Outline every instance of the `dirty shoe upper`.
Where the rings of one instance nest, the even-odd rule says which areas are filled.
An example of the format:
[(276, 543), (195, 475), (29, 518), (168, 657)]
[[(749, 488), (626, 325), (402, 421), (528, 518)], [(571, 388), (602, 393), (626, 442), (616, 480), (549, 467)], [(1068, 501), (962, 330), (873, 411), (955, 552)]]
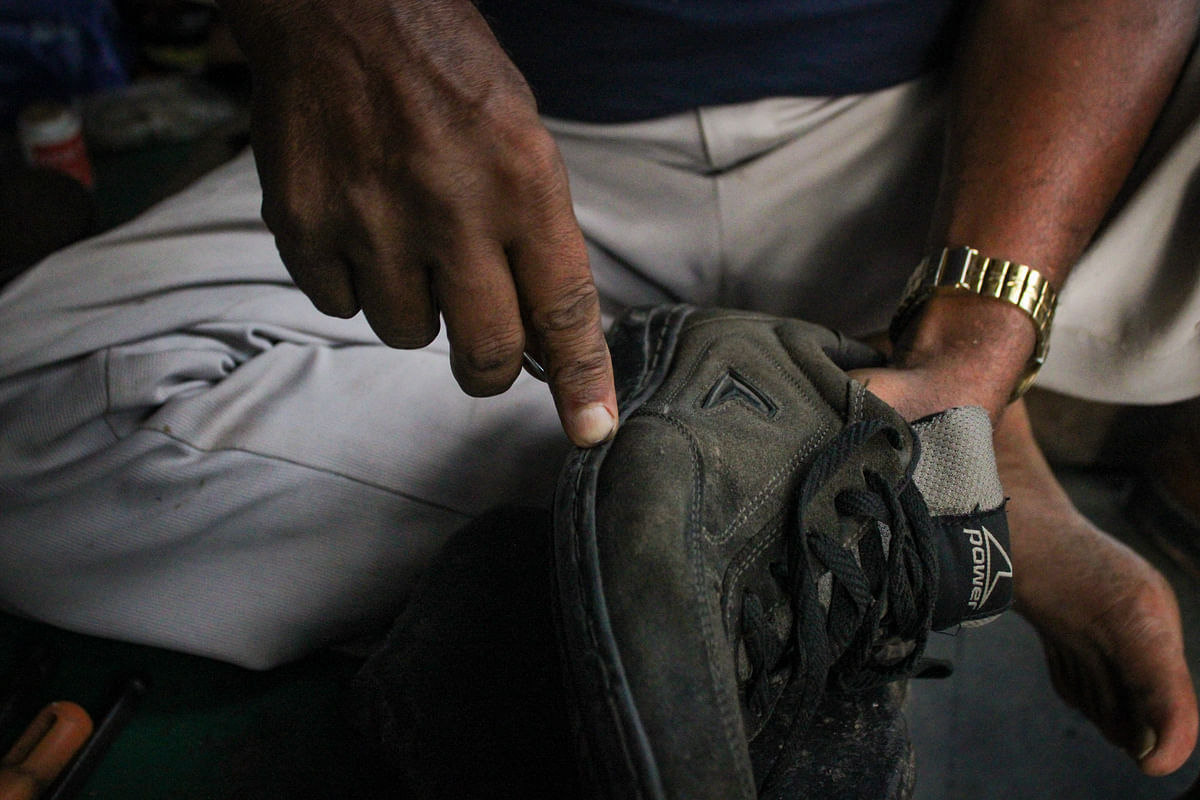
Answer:
[(930, 628), (989, 618), (1007, 606), (1012, 587), (1002, 495), (995, 474), (988, 419), (977, 410), (956, 410), (910, 425), (845, 373), (879, 361), (873, 349), (816, 325), (757, 314), (668, 306), (631, 312), (615, 326), (610, 341), (622, 410), (622, 424), (613, 442), (573, 454), (562, 472), (555, 509), (556, 608), (582, 766), (595, 796), (617, 798), (749, 799), (773, 794), (784, 742), (807, 724), (830, 685), (857, 690), (902, 677), (915, 669)]

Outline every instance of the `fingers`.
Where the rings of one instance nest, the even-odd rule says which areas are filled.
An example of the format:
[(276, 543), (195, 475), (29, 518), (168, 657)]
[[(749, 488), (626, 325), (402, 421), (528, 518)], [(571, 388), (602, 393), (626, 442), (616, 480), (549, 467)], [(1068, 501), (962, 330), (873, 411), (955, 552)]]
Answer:
[(456, 379), (462, 389), (473, 396), (488, 396), (502, 393), (513, 383), (521, 369), (525, 338), (516, 292), (505, 254), (497, 243), (485, 243), (460, 249), (455, 256), (455, 266), (436, 269), (433, 274), (434, 292), (444, 316), (451, 347), (451, 366)]
[[(262, 218), (273, 235), (280, 257), (297, 286), (323, 314), (344, 318), (353, 317), (360, 308), (352, 280), (351, 266), (333, 244), (336, 239), (336, 229), (330, 230), (328, 216), (313, 199), (313, 189), (306, 192), (297, 189), (295, 182), (306, 177), (305, 170), (290, 170), (285, 166), (291, 159), (278, 153), (272, 146), (255, 143), (256, 163), (263, 187)], [(263, 133), (260, 125), (254, 130), (260, 140), (271, 132)], [(317, 178), (308, 178), (316, 184)]]
[(581, 235), (572, 228), (561, 241), (550, 237), (523, 240), (509, 252), (533, 346), (545, 370), (564, 430), (576, 446), (589, 447), (604, 442), (616, 432), (617, 408), (611, 363), (602, 327), (598, 295), (593, 284)]
[[(303, 92), (290, 104), (262, 101), (266, 106), (304, 112), (288, 123), (259, 123), (256, 150), (264, 193), (263, 216), (296, 283), (322, 312), (347, 318), (360, 310), (383, 343), (402, 348), (424, 347), (438, 334), (440, 318), (445, 318), (455, 379), (466, 392), (479, 397), (505, 391), (519, 374), (526, 351), (543, 366), (565, 432), (574, 444), (591, 447), (615, 432), (617, 411), (612, 372), (585, 246), (570, 201), (566, 173), (552, 138), (541, 125), (523, 82), (517, 79), (492, 86), (493, 101), (464, 106), (473, 113), (463, 116), (458, 90), (447, 93), (447, 108), (459, 110), (448, 120), (441, 106), (428, 107), (423, 115), (393, 120), (381, 112), (409, 106), (378, 106), (367, 92), (354, 103), (315, 107)], [(358, 148), (323, 149), (330, 137), (312, 137), (308, 128), (328, 129), (332, 123)], [(395, 147), (381, 145), (376, 132), (390, 127), (408, 133), (394, 138)], [(359, 82), (334, 79), (332, 89), (352, 93)], [(462, 85), (477, 92), (479, 81), (473, 76)], [(378, 90), (395, 91), (394, 80)]]
[(340, 255), (331, 252), (325, 255), (314, 254), (281, 237), (276, 237), (276, 245), (285, 266), (298, 287), (311, 301), (318, 310), (325, 314), (342, 318), (352, 318), (360, 308), (356, 292), (352, 283), (350, 266)]
[(369, 222), (355, 236), (347, 237), (346, 254), (316, 254), (278, 235), (280, 253), (298, 285), (322, 312), (349, 317), (360, 308), (382, 342), (401, 349), (425, 347), (439, 332), (439, 311), (446, 321), (454, 376), (464, 391), (474, 396), (490, 396), (504, 391), (517, 379), (527, 350), (543, 365), (565, 432), (575, 445), (587, 447), (605, 441), (615, 432), (617, 412), (612, 370), (600, 319), (599, 302), (587, 262), (586, 248), (569, 209), (551, 223), (531, 226), (537, 233), (528, 235), (506, 251), (497, 239), (465, 229), (439, 239), (437, 251), (411, 229), (371, 217), (383, 204), (361, 203), (355, 219)]
[(453, 373), (463, 390), (474, 396), (494, 395), (508, 389), (519, 373), (527, 350), (543, 365), (566, 434), (578, 446), (591, 446), (608, 439), (616, 429), (617, 411), (611, 365), (602, 329), (598, 299), (587, 262), (586, 248), (571, 211), (564, 182), (555, 202), (537, 203), (507, 250), (501, 236), (484, 226), (460, 224), (437, 233), (393, 217), (385, 198), (351, 192), (344, 195), (356, 221), (351, 230), (329, 239), (341, 241), (341, 252), (285, 235), (297, 225), (275, 222), (279, 250), (298, 285), (322, 312), (351, 317), (359, 308), (382, 341), (397, 348), (419, 348), (429, 343), (439, 331), (439, 312), (446, 321)]
[(586, 247), (573, 211), (566, 174), (557, 147), (541, 126), (514, 136), (510, 144), (524, 154), (519, 167), (508, 175), (507, 185), (511, 187), (513, 207), (521, 209), (521, 222), (506, 239), (506, 250), (528, 338), (526, 346), (545, 371), (564, 430), (576, 446), (589, 447), (607, 440), (615, 433), (618, 415), (611, 363), (602, 327), (599, 299), (590, 271)]

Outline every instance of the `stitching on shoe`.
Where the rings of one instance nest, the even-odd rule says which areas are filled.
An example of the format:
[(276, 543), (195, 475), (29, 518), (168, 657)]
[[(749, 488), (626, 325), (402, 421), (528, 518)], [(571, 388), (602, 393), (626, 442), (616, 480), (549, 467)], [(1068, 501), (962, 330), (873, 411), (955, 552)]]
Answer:
[[(719, 690), (722, 685), (717, 669), (721, 643), (716, 636), (711, 618), (702, 602), (697, 609), (706, 652), (711, 693), (717, 706), (723, 737), (731, 752), (736, 753), (740, 751), (739, 745), (742, 741), (740, 708), (730, 705), (724, 693)], [(707, 540), (706, 532), (700, 522), (702, 514), (704, 497), (703, 462), (700, 456), (700, 449), (691, 430), (679, 420), (659, 412), (641, 412), (662, 419), (679, 431), (688, 443), (693, 467), (693, 494), (690, 511), (689, 529), (700, 531), (702, 537)], [(693, 598), (702, 597), (706, 592), (702, 555), (699, 551), (698, 537), (688, 536)], [(741, 780), (753, 789), (755, 782), (749, 762), (740, 764)], [(697, 368), (699, 360), (692, 365), (693, 370)], [(704, 347), (705, 352), (711, 345), (711, 341)]]
[[(718, 711), (722, 737), (730, 752), (738, 753), (742, 741), (740, 708), (732, 706), (721, 689), (723, 682), (717, 668), (723, 642), (717, 638), (711, 617), (700, 598), (707, 594), (707, 583), (704, 576), (703, 556), (699, 549), (699, 537), (687, 536), (691, 582), (690, 587), (693, 601), (691, 608), (699, 624), (706, 652), (707, 672), (710, 683), (708, 688)], [(704, 530), (699, 523), (703, 507), (703, 464), (696, 439), (688, 427), (678, 420), (657, 412), (639, 412), (644, 415), (660, 419), (676, 429), (688, 443), (693, 469), (693, 492), (689, 512), (689, 530)], [(741, 778), (751, 786), (755, 785), (753, 776), (744, 772), (750, 764), (741, 764), (743, 771)], [(736, 669), (733, 679), (736, 685)]]
[(831, 431), (827, 423), (822, 423), (820, 428), (816, 431), (803, 448), (795, 452), (791, 458), (774, 474), (757, 494), (741, 509), (737, 515), (718, 535), (712, 536), (705, 530), (705, 538), (713, 544), (720, 545), (729, 541), (739, 527), (745, 523), (766, 501), (767, 497), (774, 491), (787, 475), (793, 472), (802, 460), (812, 454)]
[(706, 341), (700, 350), (698, 356), (694, 358), (687, 372), (677, 383), (674, 389), (664, 398), (664, 402), (668, 405), (672, 404), (676, 399), (685, 386), (690, 384), (695, 374), (704, 362), (706, 356), (717, 339), (713, 338)]
[[(731, 587), (736, 586), (742, 576), (759, 556), (769, 548), (775, 538), (776, 529), (781, 527), (785, 514), (779, 513), (772, 517), (770, 528), (772, 534), (760, 536), (759, 540), (747, 555), (740, 562), (730, 574), (729, 583)], [(724, 612), (726, 627), (729, 628), (732, 622), (732, 609), (728, 613)]]
[(864, 410), (866, 387), (860, 384), (851, 384), (851, 388), (849, 422), (856, 422), (861, 420), (864, 414)]
[[(725, 741), (731, 752), (737, 753), (743, 737), (739, 735), (741, 720), (740, 708), (732, 708), (720, 688), (722, 684), (717, 666), (722, 641), (718, 641), (709, 615), (702, 602), (697, 610), (705, 644), (711, 692), (718, 709)], [(689, 529), (700, 531), (703, 538), (707, 539), (700, 521), (703, 507), (703, 463), (700, 457), (700, 449), (690, 430), (676, 419), (666, 419), (670, 424), (677, 428), (687, 441), (692, 455), (693, 471), (693, 496), (690, 512)], [(704, 560), (696, 537), (688, 536), (688, 541), (693, 583), (692, 590), (694, 599), (701, 597), (708, 591), (703, 566)], [(751, 773), (749, 782), (752, 787), (755, 783)], [(736, 685), (736, 667), (733, 680)]]
[[(804, 447), (794, 453), (784, 465), (772, 475), (763, 487), (725, 528), (717, 535), (713, 535), (707, 527), (702, 525), (697, 526), (705, 540), (715, 546), (723, 545), (730, 540), (738, 528), (766, 502), (767, 496), (773, 492), (788, 474), (794, 471), (798, 464), (820, 446), (830, 431), (828, 423), (823, 423)], [(668, 414), (655, 410), (647, 410), (643, 408), (636, 412), (639, 417), (658, 419), (679, 428), (687, 434), (689, 441), (693, 440), (691, 433), (683, 423)]]
[[(719, 534), (713, 535), (707, 527), (700, 526), (701, 535), (711, 544), (720, 545), (728, 542), (738, 528), (764, 503), (766, 498), (776, 487), (786, 474), (794, 470), (799, 460), (811, 453), (818, 446), (818, 441), (827, 437), (831, 430), (828, 423), (822, 422), (820, 427), (802, 449), (794, 454), (790, 460), (769, 479), (767, 483)], [(752, 340), (748, 343), (783, 377), (785, 381), (801, 392), (810, 404), (824, 405), (822, 398), (813, 388), (810, 382), (800, 380), (766, 348)], [(700, 349), (699, 355), (693, 359), (688, 371), (662, 401), (667, 408), (673, 403), (685, 386), (690, 384), (695, 374), (718, 339), (712, 336)], [(646, 410), (644, 406), (636, 412), (642, 416), (654, 416), (673, 423), (674, 419), (669, 417), (663, 412)], [(780, 411), (789, 407), (786, 403), (779, 402)]]
[[(767, 348), (752, 339), (747, 342), (783, 377), (785, 381), (803, 393), (810, 402), (814, 400), (821, 405), (827, 405), (819, 393), (813, 390), (812, 383), (798, 380), (793, 372)], [(664, 399), (665, 403), (670, 404), (677, 398), (679, 393), (690, 383), (696, 372), (705, 361), (714, 344), (719, 341), (718, 336), (708, 339), (692, 362), (687, 372), (678, 382), (676, 386)], [(779, 402), (780, 411), (787, 408), (787, 404)], [(726, 368), (732, 368), (732, 364), (725, 363)], [(794, 360), (792, 366), (798, 366)]]

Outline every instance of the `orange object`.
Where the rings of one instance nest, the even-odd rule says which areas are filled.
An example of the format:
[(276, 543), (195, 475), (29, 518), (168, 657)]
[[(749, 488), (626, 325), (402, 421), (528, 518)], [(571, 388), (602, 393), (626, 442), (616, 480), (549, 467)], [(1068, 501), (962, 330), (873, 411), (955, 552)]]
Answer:
[(59, 775), (92, 734), (93, 724), (90, 716), (81, 706), (69, 701), (58, 701), (47, 705), (34, 719), (0, 762), (0, 800), (35, 800)]

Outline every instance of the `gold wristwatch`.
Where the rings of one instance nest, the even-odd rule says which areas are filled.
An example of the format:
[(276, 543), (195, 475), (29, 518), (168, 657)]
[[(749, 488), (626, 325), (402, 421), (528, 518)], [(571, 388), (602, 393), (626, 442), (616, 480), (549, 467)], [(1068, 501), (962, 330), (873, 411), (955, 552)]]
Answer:
[(1036, 342), (1034, 352), (1010, 398), (1010, 402), (1022, 396), (1034, 381), (1048, 353), (1051, 325), (1057, 298), (1055, 290), (1041, 273), (1026, 265), (981, 255), (974, 247), (945, 248), (923, 259), (909, 280), (904, 296), (889, 328), (889, 336), (894, 344), (926, 301), (938, 293), (971, 293), (1009, 303), (1023, 310), (1033, 322), (1036, 334)]

